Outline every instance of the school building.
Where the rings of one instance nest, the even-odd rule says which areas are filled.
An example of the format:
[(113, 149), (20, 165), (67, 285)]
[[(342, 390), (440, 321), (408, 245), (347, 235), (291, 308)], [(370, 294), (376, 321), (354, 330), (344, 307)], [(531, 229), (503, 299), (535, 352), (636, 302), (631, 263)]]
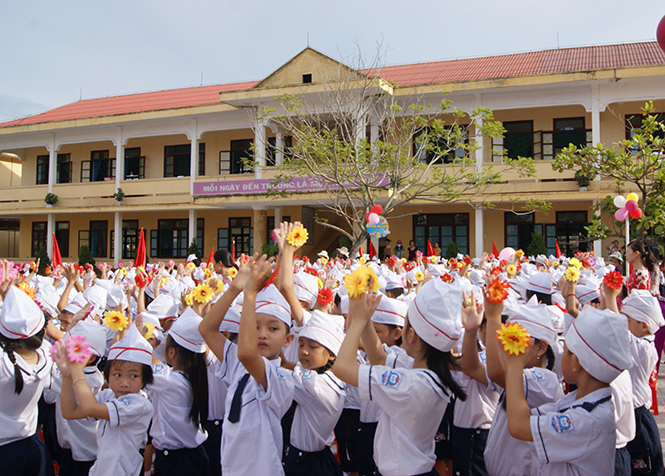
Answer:
[[(75, 259), (80, 245), (89, 245), (98, 263), (134, 259), (140, 228), (145, 230), (149, 261), (187, 258), (187, 246), (195, 237), (204, 260), (212, 248), (230, 248), (234, 240), (237, 253), (250, 253), (271, 240), (270, 231), (282, 219), (303, 221), (311, 236), (303, 252), (312, 256), (322, 249), (335, 250), (340, 235), (314, 222), (317, 215), (336, 220), (318, 204), (324, 194), (308, 188), (307, 178), (295, 186), (299, 193), (284, 197), (265, 196), (264, 190), (282, 159), (278, 151), (292, 139), (272, 123), (255, 119), (251, 111), (286, 94), (322, 94), (324, 73), (338, 67), (340, 63), (308, 47), (260, 81), (188, 88), (79, 101), (40, 114), (0, 124), (0, 257), (22, 261), (32, 259), (43, 245), (52, 250), (52, 233), (56, 235), (63, 259)], [(665, 55), (655, 42), (559, 49), (507, 55), (385, 67), (380, 74), (387, 83), (397, 85), (384, 94), (415, 95), (436, 105), (446, 90), (457, 108), (468, 111), (480, 105), (492, 109), (507, 131), (504, 139), (485, 144), (474, 154), (479, 166), (489, 166), (499, 159), (490, 150), (505, 148), (510, 156), (534, 157), (538, 174), (532, 178), (506, 177), (507, 182), (493, 189), (491, 200), (499, 209), (480, 209), (465, 202), (437, 205), (426, 202), (407, 205), (398, 213), (419, 212), (396, 220), (388, 216), (392, 242), (414, 240), (422, 251), (427, 239), (440, 242), (443, 250), (451, 239), (472, 256), (491, 249), (491, 243), (525, 249), (534, 230), (542, 233), (552, 254), (556, 237), (563, 252), (593, 249), (600, 255), (609, 243), (584, 242), (584, 228), (591, 220), (593, 202), (619, 192), (614, 182), (597, 180), (585, 188), (579, 187), (572, 172), (558, 173), (551, 169), (552, 158), (567, 144), (611, 144), (630, 136), (630, 126), (646, 101), (652, 99), (658, 112), (665, 112)], [(499, 208), (513, 198), (522, 203), (529, 198), (546, 199), (552, 204), (551, 212), (517, 215)], [(259, 168), (248, 169), (244, 161), (254, 143)], [(59, 197), (54, 205), (44, 203), (48, 192)], [(126, 194), (120, 202), (113, 196), (118, 188)]]

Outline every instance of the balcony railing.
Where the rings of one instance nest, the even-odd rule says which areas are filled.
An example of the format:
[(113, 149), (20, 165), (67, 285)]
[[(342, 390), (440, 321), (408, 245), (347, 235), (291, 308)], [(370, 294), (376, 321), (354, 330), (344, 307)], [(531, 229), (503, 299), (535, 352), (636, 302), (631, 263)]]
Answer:
[[(569, 132), (567, 131), (532, 131), (533, 139), (532, 143), (533, 151), (532, 158), (535, 160), (552, 160), (558, 152), (555, 146), (555, 134), (558, 132)], [(501, 162), (504, 148), (504, 137), (492, 138), (492, 148), (499, 153), (492, 156), (492, 162)], [(593, 145), (592, 133), (591, 129), (584, 129), (585, 143), (582, 145), (586, 147)]]

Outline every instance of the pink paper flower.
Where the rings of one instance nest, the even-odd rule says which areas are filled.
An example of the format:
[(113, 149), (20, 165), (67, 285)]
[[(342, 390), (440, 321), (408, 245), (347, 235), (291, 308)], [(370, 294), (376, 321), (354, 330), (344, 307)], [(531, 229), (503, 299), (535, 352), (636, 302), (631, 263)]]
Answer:
[(416, 251), (416, 256), (419, 257), (423, 256), (423, 253), (420, 251)]
[(90, 344), (86, 342), (85, 337), (80, 335), (73, 335), (66, 341), (67, 347), (67, 353), (70, 361), (73, 362), (83, 363), (86, 362), (92, 353), (90, 349)]
[(169, 260), (168, 265), (168, 267), (173, 267), (175, 264), (174, 260)]
[(120, 269), (124, 268), (124, 263), (121, 261), (119, 261), (118, 264), (118, 268)]
[(50, 349), (50, 355), (52, 360), (54, 360), (56, 355), (57, 355), (57, 342), (53, 344), (52, 345)]

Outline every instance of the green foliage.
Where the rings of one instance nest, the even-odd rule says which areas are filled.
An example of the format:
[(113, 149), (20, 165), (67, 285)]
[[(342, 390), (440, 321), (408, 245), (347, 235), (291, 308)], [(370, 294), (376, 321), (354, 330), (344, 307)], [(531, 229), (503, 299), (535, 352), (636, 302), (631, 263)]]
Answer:
[(347, 247), (347, 249), (350, 249), (352, 245), (351, 241), (348, 237), (344, 236), (342, 237), (340, 237), (338, 241), (339, 245), (338, 248)]
[(447, 246), (445, 251), (444, 258), (448, 259), (455, 258), (461, 251), (459, 247), (455, 241), (450, 241)]
[(527, 247), (526, 254), (527, 252), (527, 256), (547, 255), (547, 249), (543, 235), (536, 232), (532, 232), (531, 241)]
[(115, 200), (120, 202), (124, 199), (125, 195), (124, 190), (123, 192), (122, 188), (118, 188), (116, 192), (113, 195), (113, 196)]
[(193, 239), (189, 246), (188, 245), (187, 254), (189, 255), (193, 254), (197, 256), (200, 260), (200, 251), (196, 239)]
[(46, 204), (53, 205), (58, 202), (58, 196), (50, 192), (46, 194), (44, 198), (44, 201)]
[(87, 245), (82, 245), (79, 250), (79, 257), (78, 264), (81, 266), (85, 266), (86, 262), (90, 264), (94, 267), (95, 263), (95, 260), (92, 254), (91, 248)]
[(46, 267), (50, 266), (51, 261), (47, 253), (46, 247), (42, 247), (38, 252), (35, 258), (35, 262), (39, 261), (39, 267), (37, 273), (44, 276)]
[(578, 184), (578, 186), (583, 187), (588, 187), (590, 183), (590, 174), (584, 170), (580, 169), (581, 170), (577, 170), (575, 174), (575, 178)]
[(266, 243), (262, 245), (261, 249), (261, 253), (266, 255), (268, 258), (277, 255), (279, 251), (279, 249), (278, 245), (270, 245)]

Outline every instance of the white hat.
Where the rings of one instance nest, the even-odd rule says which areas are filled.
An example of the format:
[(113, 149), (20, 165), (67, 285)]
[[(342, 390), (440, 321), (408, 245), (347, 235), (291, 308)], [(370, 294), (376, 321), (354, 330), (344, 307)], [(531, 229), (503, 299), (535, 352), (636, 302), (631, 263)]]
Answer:
[(343, 255), (347, 257), (349, 256), (349, 251), (347, 247), (345, 246), (336, 249), (337, 253), (341, 255)]
[(310, 305), (314, 302), (318, 294), (318, 278), (311, 274), (301, 271), (293, 275), (295, 293), (298, 300), (310, 303)]
[(403, 327), (405, 317), (408, 311), (408, 305), (401, 301), (387, 297), (382, 297), (374, 313), (371, 318), (372, 322), (380, 324), (394, 325), (396, 326)]
[(342, 314), (348, 314), (349, 306), (349, 298), (348, 294), (340, 294), (340, 309)]
[(623, 259), (620, 252), (616, 251), (609, 255), (609, 258), (615, 258), (623, 262)]
[(188, 262), (190, 262), (196, 260), (197, 258), (196, 254), (189, 254), (186, 260)]
[(145, 338), (141, 336), (135, 325), (130, 325), (127, 333), (124, 338), (117, 342), (109, 349), (108, 360), (118, 360), (134, 362), (150, 366), (152, 363), (152, 347)]
[(562, 334), (565, 330), (565, 319), (564, 312), (559, 306), (555, 305), (547, 305), (547, 308), (550, 314), (552, 320), (552, 324), (557, 334)]
[(323, 250), (318, 253), (318, 256), (327, 259), (329, 259), (329, 256), (327, 251), (325, 250)]
[(219, 332), (226, 331), (237, 334), (239, 331), (239, 322), (241, 317), (240, 313), (234, 306), (230, 306), (225, 315), (220, 325)]
[(4, 336), (12, 340), (23, 339), (33, 336), (39, 332), (45, 325), (45, 319), (43, 313), (35, 302), (24, 292), (14, 286), (9, 286), (9, 288), (3, 302), (2, 310), (0, 312), (0, 333)]
[(481, 287), (485, 286), (485, 280), (484, 280), (482, 272), (476, 269), (472, 269), (469, 274), (469, 278), (468, 278), (473, 285)]
[(298, 337), (303, 337), (314, 340), (323, 346), (335, 355), (337, 355), (344, 339), (344, 319), (342, 316), (327, 314), (318, 310), (312, 312), (307, 324), (299, 331)]
[(509, 318), (508, 323), (517, 323), (525, 328), (533, 338), (546, 341), (550, 346), (556, 342), (557, 334), (552, 322), (552, 318), (547, 305), (543, 304), (538, 304), (537, 297), (533, 296), (526, 304), (518, 305), (511, 308), (508, 313)]
[[(87, 304), (87, 302), (84, 297), (82, 293), (77, 293), (74, 297), (65, 307), (62, 312), (68, 312), (74, 314)], [(103, 312), (103, 309), (100, 311)]]
[(162, 320), (175, 319), (178, 315), (178, 306), (175, 298), (170, 295), (165, 294), (161, 294), (156, 298), (147, 306), (146, 310), (151, 314)]
[(661, 327), (665, 324), (658, 299), (652, 295), (648, 290), (640, 290), (634, 289), (623, 301), (621, 313), (626, 315), (640, 322), (646, 322), (649, 326), (649, 332), (653, 335)]
[(50, 314), (52, 318), (57, 318), (60, 313), (57, 307), (60, 297), (59, 295), (53, 286), (42, 286), (37, 290), (36, 295), (36, 299), (41, 305), (44, 310)]
[(205, 277), (205, 273), (204, 269), (199, 266), (192, 272), (192, 276), (194, 280), (200, 281), (204, 279)]
[(264, 313), (280, 319), (290, 327), (292, 319), (291, 318), (291, 310), (289, 304), (273, 284), (272, 284), (261, 291), (256, 295), (255, 310), (256, 313)]
[(551, 274), (547, 272), (536, 272), (531, 275), (526, 288), (528, 290), (545, 294), (552, 294), (552, 284)]
[(83, 291), (82, 295), (85, 300), (92, 304), (93, 308), (94, 309), (90, 312), (94, 315), (99, 315), (103, 313), (106, 309), (107, 305), (108, 293), (104, 288), (98, 285), (95, 285), (90, 287)]
[(446, 270), (444, 266), (443, 265), (435, 264), (429, 264), (427, 268), (428, 271), (432, 276), (437, 277), (444, 276), (442, 275), (446, 274)]
[(385, 275), (385, 282), (386, 280), (385, 289), (387, 290), (391, 290), (405, 287), (404, 280), (402, 276), (391, 272)]
[(600, 283), (596, 279), (592, 279), (589, 276), (584, 283), (578, 283), (575, 287), (575, 294), (580, 304), (584, 304), (600, 298)]
[(80, 335), (85, 337), (90, 346), (92, 353), (98, 357), (104, 357), (107, 345), (106, 339), (107, 335), (105, 327), (92, 319), (86, 319), (78, 322), (75, 326), (71, 328), (67, 334), (72, 335)]
[(526, 300), (526, 291), (528, 284), (528, 280), (521, 276), (515, 276), (514, 278), (506, 280), (510, 286), (522, 299)]
[(424, 284), (409, 306), (408, 313), (409, 322), (418, 336), (430, 345), (443, 352), (448, 352), (456, 345), (461, 336), (461, 323), (462, 291), (459, 285), (445, 283), (441, 280), (435, 279)]
[(537, 263), (545, 265), (546, 263), (547, 258), (546, 256), (541, 254), (542, 255), (538, 255), (535, 260)]
[(630, 351), (630, 337), (626, 318), (609, 310), (599, 310), (591, 306), (584, 306), (576, 319), (574, 319), (565, 336), (565, 342), (568, 349), (575, 354), (584, 370), (601, 382), (609, 383), (613, 380), (623, 371), (633, 366)]
[(198, 326), (202, 322), (202, 318), (189, 306), (181, 316), (176, 319), (170, 329), (169, 334), (177, 344), (194, 353), (204, 353), (206, 349), (206, 344), (198, 330)]

